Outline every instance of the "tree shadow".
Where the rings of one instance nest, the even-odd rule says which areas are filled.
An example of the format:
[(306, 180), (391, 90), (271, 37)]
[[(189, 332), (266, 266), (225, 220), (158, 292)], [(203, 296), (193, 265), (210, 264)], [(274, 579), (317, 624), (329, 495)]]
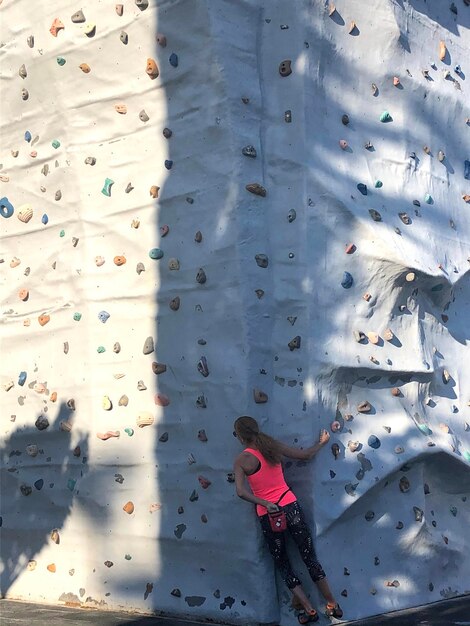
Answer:
[[(73, 409), (62, 402), (56, 417), (50, 424), (46, 414), (39, 415), (35, 426), (18, 426), (3, 443), (0, 451), (1, 467), (1, 487), (2, 499), (0, 555), (3, 568), (0, 576), (1, 596), (5, 596), (19, 576), (36, 569), (38, 556), (45, 545), (51, 542), (60, 544), (60, 532), (70, 514), (80, 489), (80, 481), (87, 474), (88, 435), (81, 435), (76, 443), (72, 444)], [(54, 564), (49, 564), (49, 571), (54, 572)], [(41, 569), (46, 567), (41, 563)]]

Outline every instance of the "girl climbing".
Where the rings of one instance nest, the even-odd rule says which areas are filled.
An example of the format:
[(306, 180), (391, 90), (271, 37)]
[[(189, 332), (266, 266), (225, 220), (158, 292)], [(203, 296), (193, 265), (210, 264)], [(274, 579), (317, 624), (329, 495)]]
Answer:
[[(248, 416), (241, 416), (234, 423), (234, 434), (245, 447), (243, 451), (236, 459), (234, 465), (237, 495), (244, 500), (254, 503), (265, 539), (271, 554), (288, 588), (292, 591), (294, 598), (293, 607), (303, 609), (298, 616), (299, 623), (304, 624), (317, 621), (320, 617), (302, 588), (300, 580), (293, 571), (287, 555), (285, 531), (273, 530), (269, 514), (279, 513), (281, 506), (285, 514), (286, 528), (298, 546), (302, 558), (312, 579), (327, 602), (326, 616), (341, 618), (343, 614), (329, 587), (324, 570), (317, 559), (310, 530), (305, 521), (301, 507), (295, 495), (285, 482), (281, 462), (282, 456), (302, 460), (309, 460), (329, 441), (329, 435), (325, 430), (321, 431), (318, 443), (306, 449), (300, 449), (288, 446), (261, 432), (255, 419)], [(284, 520), (276, 518), (279, 528), (283, 527)], [(246, 488), (245, 477), (249, 483), (252, 493)]]

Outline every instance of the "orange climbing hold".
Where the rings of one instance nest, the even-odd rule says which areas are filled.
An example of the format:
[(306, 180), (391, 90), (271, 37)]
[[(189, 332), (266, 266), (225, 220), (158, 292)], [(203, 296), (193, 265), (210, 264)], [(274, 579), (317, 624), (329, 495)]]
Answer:
[(79, 65), (79, 67), (85, 74), (90, 73), (91, 69), (89, 65), (85, 63), (83, 63)]
[(131, 514), (133, 513), (135, 508), (133, 503), (132, 501), (128, 501), (123, 507), (123, 509), (126, 513)]
[(55, 573), (56, 571), (56, 567), (55, 563), (50, 563), (52, 564), (47, 565), (47, 570), (52, 573)]
[(125, 264), (127, 261), (125, 257), (123, 256), (115, 256), (114, 258), (114, 262), (117, 266), (121, 266)]
[(446, 56), (447, 50), (445, 42), (442, 39), (439, 43), (439, 57), (441, 61), (445, 61), (444, 60)]
[(148, 58), (147, 61), (146, 72), (151, 79), (156, 79), (159, 75), (159, 70), (157, 64), (155, 60), (151, 58)]
[(38, 321), (41, 326), (45, 326), (50, 320), (50, 316), (48, 315), (43, 314), (38, 317)]
[(50, 28), (50, 30), (51, 34), (55, 37), (57, 37), (59, 31), (65, 28), (64, 24), (63, 24), (59, 18), (55, 18)]

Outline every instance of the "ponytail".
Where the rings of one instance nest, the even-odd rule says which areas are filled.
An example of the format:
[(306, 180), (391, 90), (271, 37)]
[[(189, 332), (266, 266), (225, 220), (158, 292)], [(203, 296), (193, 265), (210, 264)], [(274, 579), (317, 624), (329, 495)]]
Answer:
[(259, 451), (270, 465), (277, 465), (281, 462), (282, 456), (278, 443), (270, 436), (260, 431), (258, 424), (254, 418), (247, 416), (241, 416), (235, 422), (234, 427), (236, 432), (244, 442), (250, 444), (254, 443)]

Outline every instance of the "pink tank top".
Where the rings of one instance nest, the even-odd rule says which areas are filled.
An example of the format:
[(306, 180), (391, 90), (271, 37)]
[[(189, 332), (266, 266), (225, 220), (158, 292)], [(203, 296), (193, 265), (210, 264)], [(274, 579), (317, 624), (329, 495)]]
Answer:
[[(281, 464), (274, 465), (270, 465), (259, 451), (251, 448), (246, 448), (243, 452), (248, 452), (256, 457), (260, 462), (261, 466), (259, 470), (253, 474), (247, 477), (248, 482), (253, 493), (257, 497), (273, 503), (277, 503), (281, 506), (295, 502), (297, 499), (295, 495), (289, 488), (285, 481)], [(266, 507), (256, 504), (257, 516), (265, 515), (267, 511)], [(287, 491), (279, 502), (277, 500)]]

